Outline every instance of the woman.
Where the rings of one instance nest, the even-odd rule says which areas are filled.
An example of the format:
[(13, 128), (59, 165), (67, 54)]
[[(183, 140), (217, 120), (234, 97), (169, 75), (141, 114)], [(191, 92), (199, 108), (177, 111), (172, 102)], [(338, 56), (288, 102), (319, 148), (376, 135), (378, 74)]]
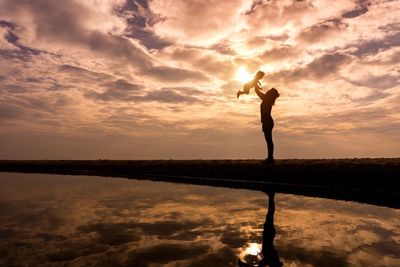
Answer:
[(260, 91), (261, 88), (257, 85), (255, 87), (255, 91), (262, 101), (260, 108), (262, 126), (262, 130), (264, 133), (265, 140), (267, 144), (268, 154), (268, 158), (263, 162), (268, 163), (274, 163), (274, 157), (273, 155), (274, 151), (274, 146), (272, 138), (272, 130), (274, 126), (274, 122), (271, 114), (272, 106), (274, 105), (275, 101), (279, 96), (278, 91), (274, 88), (272, 88), (265, 93), (265, 94)]

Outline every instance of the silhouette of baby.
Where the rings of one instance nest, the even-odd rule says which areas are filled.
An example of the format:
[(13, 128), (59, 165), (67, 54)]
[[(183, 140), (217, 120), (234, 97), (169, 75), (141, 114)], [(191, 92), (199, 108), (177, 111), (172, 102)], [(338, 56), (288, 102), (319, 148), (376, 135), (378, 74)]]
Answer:
[(241, 94), (249, 94), (250, 89), (255, 87), (258, 83), (259, 86), (261, 86), (260, 80), (264, 77), (265, 73), (261, 71), (259, 71), (255, 74), (254, 79), (244, 84), (242, 92), (240, 89), (237, 93), (237, 97), (238, 99)]

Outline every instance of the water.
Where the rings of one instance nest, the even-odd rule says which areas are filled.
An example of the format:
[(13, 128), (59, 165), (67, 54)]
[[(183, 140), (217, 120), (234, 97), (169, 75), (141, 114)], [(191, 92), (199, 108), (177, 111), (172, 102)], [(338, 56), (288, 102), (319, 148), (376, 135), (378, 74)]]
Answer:
[[(238, 259), (244, 262), (258, 261), (264, 257), (261, 252), (265, 219), (268, 208), (268, 196), (264, 193), (245, 190), (228, 189), (100, 177), (0, 173), (0, 266), (177, 266), (238, 266)], [(266, 257), (272, 259), (274, 250), (282, 266), (400, 266), (400, 210), (347, 202), (280, 194), (275, 195), (276, 210), (273, 219), (273, 224), (267, 224), (264, 239)], [(273, 226), (276, 231), (275, 239), (270, 233)]]

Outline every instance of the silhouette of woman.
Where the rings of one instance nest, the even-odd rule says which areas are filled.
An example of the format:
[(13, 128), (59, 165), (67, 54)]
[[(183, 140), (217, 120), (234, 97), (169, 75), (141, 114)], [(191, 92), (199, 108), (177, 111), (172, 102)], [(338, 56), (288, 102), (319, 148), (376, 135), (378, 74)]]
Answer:
[(262, 130), (264, 133), (265, 140), (267, 144), (268, 156), (264, 163), (274, 163), (274, 158), (273, 154), (274, 152), (274, 146), (272, 138), (272, 130), (274, 126), (274, 122), (271, 113), (272, 107), (279, 96), (278, 91), (274, 88), (272, 88), (265, 93), (265, 94), (260, 91), (261, 88), (257, 85), (255, 87), (255, 91), (262, 101), (260, 105), (260, 109), (262, 126)]

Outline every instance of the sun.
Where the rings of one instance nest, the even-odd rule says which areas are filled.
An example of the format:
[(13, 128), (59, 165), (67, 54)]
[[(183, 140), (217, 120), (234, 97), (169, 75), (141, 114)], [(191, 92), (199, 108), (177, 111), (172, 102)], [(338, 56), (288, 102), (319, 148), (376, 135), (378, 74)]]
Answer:
[(240, 67), (235, 76), (235, 79), (243, 83), (249, 82), (249, 81), (253, 79), (253, 74), (251, 74), (247, 71), (246, 67)]
[(260, 245), (256, 243), (249, 243), (247, 248), (246, 249), (247, 254), (253, 255), (255, 256), (259, 254), (260, 250)]

